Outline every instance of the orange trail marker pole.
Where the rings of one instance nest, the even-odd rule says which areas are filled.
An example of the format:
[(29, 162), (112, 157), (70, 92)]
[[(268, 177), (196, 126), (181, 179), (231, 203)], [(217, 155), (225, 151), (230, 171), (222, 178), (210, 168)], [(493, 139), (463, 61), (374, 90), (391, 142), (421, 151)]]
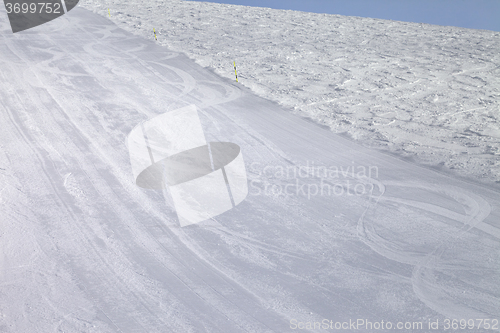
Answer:
[(153, 29), (154, 31), (155, 40), (157, 40), (157, 38), (156, 34), (155, 29)]

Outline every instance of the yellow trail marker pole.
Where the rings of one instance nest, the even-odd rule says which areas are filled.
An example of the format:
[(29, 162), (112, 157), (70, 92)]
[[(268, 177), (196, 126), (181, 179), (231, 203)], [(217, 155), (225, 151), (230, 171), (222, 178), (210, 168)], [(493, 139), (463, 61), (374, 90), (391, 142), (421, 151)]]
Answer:
[(236, 78), (236, 82), (238, 82), (237, 70), (236, 69), (235, 61), (233, 62), (234, 66), (235, 74)]
[(108, 7), (108, 14), (110, 18), (110, 9)]
[(154, 31), (155, 40), (157, 40), (157, 38), (156, 34), (155, 29), (153, 29)]

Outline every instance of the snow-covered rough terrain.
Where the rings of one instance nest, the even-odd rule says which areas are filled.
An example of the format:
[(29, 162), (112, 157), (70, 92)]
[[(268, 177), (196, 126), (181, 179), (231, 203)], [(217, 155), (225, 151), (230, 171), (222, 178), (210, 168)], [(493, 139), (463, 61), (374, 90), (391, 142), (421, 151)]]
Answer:
[[(350, 322), (392, 323), (376, 332), (446, 332), (446, 319), (464, 319), (467, 332), (492, 332), (483, 326), (486, 319), (491, 328), (500, 313), (500, 190), (441, 171), (435, 171), (354, 142), (273, 102), (255, 95), (250, 89), (197, 64), (185, 55), (121, 29), (107, 18), (78, 7), (64, 16), (39, 27), (12, 35), (7, 19), (0, 20), (0, 270), (0, 331), (12, 333), (53, 332), (325, 332), (313, 323), (326, 321), (347, 328), (329, 331), (371, 332), (375, 329), (362, 325), (353, 330)], [(126, 136), (141, 122), (188, 105), (197, 106), (207, 141), (231, 142), (240, 145), (251, 190), (246, 200), (235, 208), (206, 222), (181, 228), (166, 192), (141, 189), (134, 184)], [(398, 86), (404, 96), (410, 95), (414, 85)], [(429, 322), (440, 324), (437, 329), (428, 330)], [(414, 328), (395, 329), (399, 322)], [(0, 17), (7, 18), (2, 7)]]
[(82, 6), (109, 17), (122, 28), (152, 40), (154, 27), (157, 31), (158, 43), (176, 51), (184, 52), (202, 66), (207, 66), (223, 77), (234, 79), (233, 60), (237, 65), (241, 84), (249, 88), (260, 96), (271, 100), (370, 146), (382, 148), (425, 164), (453, 170), (462, 176), (500, 183), (500, 32), (394, 21), (208, 3), (173, 0), (166, 1), (84, 0)]

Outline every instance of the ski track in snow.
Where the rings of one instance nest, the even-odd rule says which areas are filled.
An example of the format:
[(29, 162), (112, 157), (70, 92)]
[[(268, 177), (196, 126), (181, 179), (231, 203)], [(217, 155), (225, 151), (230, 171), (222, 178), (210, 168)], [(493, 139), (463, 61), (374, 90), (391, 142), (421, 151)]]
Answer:
[[(4, 129), (0, 134), (0, 233), (0, 330), (7, 332), (205, 332), (289, 332), (291, 318), (303, 321), (366, 319), (374, 321), (423, 321), (450, 318), (495, 318), (500, 311), (498, 286), (500, 193), (476, 184), (462, 182), (353, 143), (281, 109), (277, 104), (258, 98), (244, 88), (203, 69), (184, 56), (119, 29), (106, 19), (78, 8), (67, 15), (36, 29), (13, 35), (5, 20), (0, 24), (0, 116)], [(299, 166), (310, 160), (319, 165), (350, 167), (340, 179), (331, 179), (348, 191), (347, 182), (373, 187), (373, 191), (359, 195), (317, 196), (250, 195), (240, 206), (218, 217), (198, 225), (181, 228), (163, 193), (142, 190), (133, 185), (125, 137), (141, 121), (191, 103), (198, 106), (208, 141), (230, 141), (241, 145), (250, 180), (283, 186), (296, 180), (260, 173), (251, 168), (254, 161), (263, 166)], [(376, 165), (380, 174), (372, 178), (354, 174), (354, 165)], [(314, 184), (315, 179), (300, 179)]]
[(500, 182), (500, 130), (498, 126), (500, 105), (500, 32), (375, 19), (311, 13), (179, 0), (142, 2), (115, 0), (83, 0), (81, 6), (107, 17), (110, 9), (110, 19), (120, 27), (154, 41), (153, 28), (157, 31), (158, 43), (176, 51), (184, 52), (199, 64), (211, 68), (220, 76), (234, 80), (233, 60), (237, 64), (240, 83), (262, 97), (272, 100), (297, 113), (345, 134), (367, 145), (412, 158), (421, 163), (450, 170), (464, 177), (479, 179), (487, 183)]

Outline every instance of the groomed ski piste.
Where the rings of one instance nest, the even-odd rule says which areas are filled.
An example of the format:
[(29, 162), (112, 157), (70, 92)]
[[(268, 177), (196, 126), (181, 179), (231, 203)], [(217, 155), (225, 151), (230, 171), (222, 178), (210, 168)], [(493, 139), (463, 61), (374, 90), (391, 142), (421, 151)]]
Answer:
[[(0, 102), (0, 332), (22, 332), (449, 332), (457, 327), (469, 332), (499, 331), (500, 193), (498, 186), (498, 156), (499, 34), (495, 32), (367, 19), (177, 1), (165, 3), (116, 2), (84, 3), (60, 18), (30, 30), (12, 34), (3, 6), (0, 14)], [(138, 124), (186, 106), (196, 106), (207, 141), (239, 144), (248, 176), (248, 197), (233, 209), (206, 221), (182, 228), (167, 191), (141, 189), (133, 180), (127, 136)], [(289, 69), (287, 46), (308, 45), (287, 37), (286, 30), (302, 24), (303, 38), (323, 39), (309, 30), (319, 21), (330, 23), (337, 34), (329, 49), (298, 49), (306, 62), (318, 57), (317, 66)], [(217, 54), (211, 50), (229, 45), (215, 27), (224, 20), (241, 37), (234, 45), (247, 37), (242, 25), (263, 35), (258, 48), (239, 49), (239, 54)], [(280, 57), (260, 57), (268, 45), (282, 43)], [(432, 166), (451, 157), (456, 158), (455, 171)], [(454, 53), (444, 43), (426, 45), (426, 38), (460, 44)], [(256, 17), (274, 22), (275, 33), (266, 35), (266, 27)], [(326, 58), (337, 72), (319, 69)], [(239, 83), (234, 80), (233, 61), (239, 66)], [(198, 20), (197, 15), (210, 16), (213, 21)], [(425, 57), (411, 53), (424, 47)], [(128, 24), (140, 19), (141, 29)], [(436, 160), (420, 161), (432, 153)], [(380, 127), (388, 135), (380, 141)], [(370, 52), (348, 52), (369, 47)], [(332, 100), (321, 99), (330, 90)], [(309, 79), (301, 83), (301, 70)], [(404, 157), (411, 153), (419, 163)], [(334, 133), (347, 131), (350, 138)], [(172, 37), (191, 30), (191, 35)], [(194, 24), (205, 24), (206, 32)]]

